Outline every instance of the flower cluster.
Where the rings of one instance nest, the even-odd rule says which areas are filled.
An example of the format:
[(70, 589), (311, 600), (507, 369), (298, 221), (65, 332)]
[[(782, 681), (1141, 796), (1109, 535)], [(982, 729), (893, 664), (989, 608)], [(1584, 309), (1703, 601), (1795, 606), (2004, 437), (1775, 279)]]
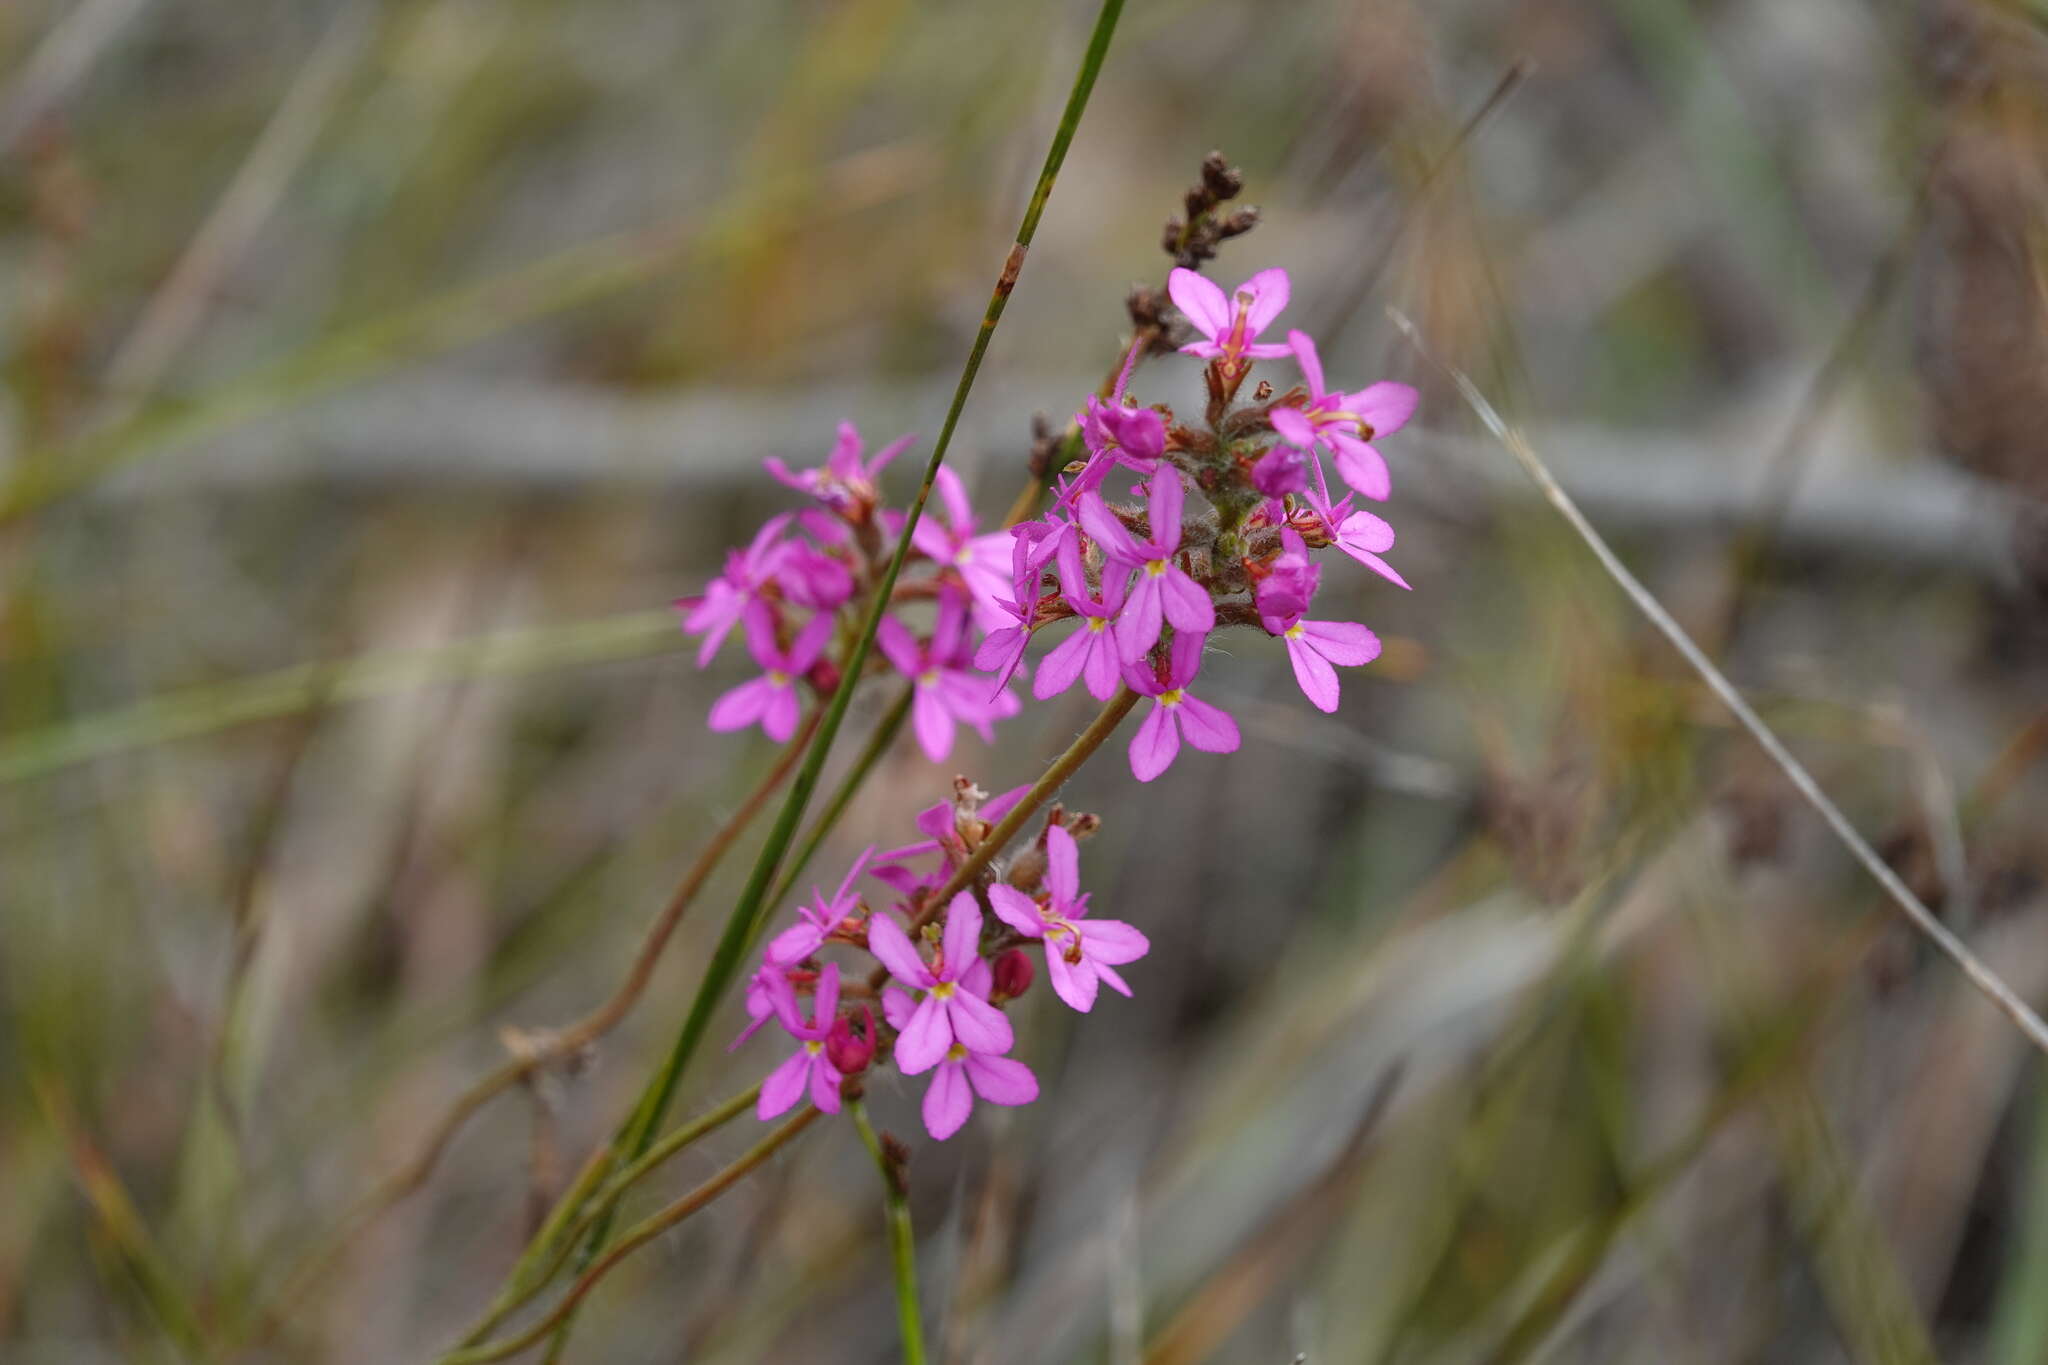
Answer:
[[(1240, 735), (1229, 714), (1192, 694), (1208, 634), (1222, 626), (1254, 626), (1283, 641), (1304, 695), (1322, 711), (1335, 711), (1340, 694), (1335, 666), (1361, 666), (1379, 655), (1380, 641), (1365, 625), (1310, 617), (1322, 570), (1313, 553), (1332, 546), (1399, 586), (1409, 586), (1381, 556), (1395, 542), (1392, 527), (1353, 499), (1385, 500), (1391, 488), (1387, 465), (1372, 442), (1404, 426), (1418, 402), (1412, 387), (1387, 381), (1352, 391), (1329, 389), (1315, 344), (1303, 331), (1289, 331), (1285, 343), (1262, 341), (1289, 300), (1289, 278), (1282, 269), (1260, 271), (1229, 294), (1189, 268), (1170, 275), (1169, 294), (1200, 336), (1180, 349), (1205, 360), (1208, 404), (1201, 424), (1183, 424), (1165, 407), (1139, 407), (1125, 395), (1129, 365), (1108, 401), (1092, 398), (1077, 419), (1088, 456), (1066, 467), (1050, 514), (1014, 528), (1001, 602), (1008, 619), (991, 632), (974, 659), (1003, 693), (1036, 630), (1071, 617), (1080, 625), (1039, 664), (1033, 694), (1048, 699), (1081, 681), (1098, 700), (1112, 697), (1121, 681), (1154, 703), (1129, 744), (1130, 767), (1141, 781), (1154, 779), (1173, 762), (1182, 743), (1219, 754), (1236, 750)], [(1248, 403), (1237, 399), (1256, 362), (1292, 357), (1305, 381), (1277, 394), (1262, 381)], [(1111, 501), (1104, 491), (1116, 477), (1131, 480), (1130, 501)], [(1325, 458), (1350, 491), (1332, 500)], [(1191, 491), (1206, 505), (1190, 510)]]
[[(921, 1106), (926, 1128), (935, 1139), (946, 1139), (963, 1127), (977, 1099), (1005, 1107), (1030, 1103), (1039, 1093), (1029, 1066), (1010, 1055), (1016, 1038), (1006, 1007), (1029, 990), (1038, 972), (1029, 948), (1040, 949), (1051, 990), (1070, 1008), (1090, 1012), (1102, 985), (1127, 996), (1132, 992), (1117, 969), (1146, 955), (1150, 944), (1136, 927), (1089, 914), (1089, 895), (1080, 888), (1078, 842), (1096, 829), (1096, 819), (1053, 810), (1037, 839), (998, 871), (985, 870), (941, 904), (937, 896), (1025, 789), (991, 799), (962, 779), (952, 800), (925, 810), (916, 821), (926, 840), (884, 853), (864, 852), (830, 898), (819, 889), (790, 926), (769, 941), (746, 994), (751, 1021), (735, 1047), (773, 1018), (795, 1048), (763, 1081), (756, 1107), (760, 1119), (774, 1119), (807, 1097), (821, 1112), (838, 1113), (847, 1083), (886, 1063), (904, 1077), (930, 1076)], [(852, 980), (829, 954), (864, 954), (872, 968), (865, 980)], [(891, 892), (872, 901), (856, 889), (863, 876)]]
[[(702, 636), (697, 665), (706, 666), (737, 626), (761, 674), (718, 697), (707, 719), (712, 730), (732, 731), (758, 724), (771, 739), (787, 742), (799, 728), (805, 689), (822, 698), (841, 684), (842, 664), (905, 516), (882, 505), (878, 478), (885, 466), (911, 442), (907, 436), (867, 458), (854, 425), (845, 423), (824, 466), (795, 472), (779, 459), (765, 461), (770, 476), (811, 498), (814, 505), (770, 518), (745, 549), (730, 552), (724, 572), (699, 596), (678, 600), (685, 632)], [(913, 730), (933, 761), (946, 759), (962, 723), (989, 740), (994, 721), (1017, 713), (1020, 700), (1005, 687), (992, 692), (971, 670), (976, 634), (1010, 619), (1004, 603), (1010, 590), (1010, 533), (981, 533), (959, 477), (942, 467), (934, 484), (940, 505), (921, 517), (913, 535), (915, 571), (898, 581), (877, 635), (880, 657), (872, 666), (899, 670), (915, 687)], [(921, 632), (909, 620), (928, 606), (930, 626)]]

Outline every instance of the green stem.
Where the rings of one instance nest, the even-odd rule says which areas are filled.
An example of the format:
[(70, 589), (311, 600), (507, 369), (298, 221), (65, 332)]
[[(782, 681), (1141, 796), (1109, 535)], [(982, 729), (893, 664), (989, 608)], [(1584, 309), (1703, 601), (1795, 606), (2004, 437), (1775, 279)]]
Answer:
[(953, 896), (970, 885), (983, 868), (1018, 834), (1035, 813), (1109, 737), (1141, 697), (1126, 685), (1106, 704), (1086, 730), (1082, 732), (954, 871), (951, 877), (926, 900), (912, 927), (916, 928), (932, 919)]
[(559, 1200), (548, 1221), (522, 1254), (501, 1292), (457, 1345), (469, 1348), (485, 1338), (505, 1317), (539, 1293), (560, 1270), (581, 1237), (636, 1182), (688, 1146), (746, 1112), (757, 1100), (760, 1087), (756, 1085), (734, 1096), (707, 1113), (677, 1129), (652, 1146), (646, 1154), (613, 1177), (594, 1197), (590, 1193), (603, 1166), (595, 1161), (586, 1164), (573, 1189)]
[(564, 1326), (584, 1297), (625, 1258), (716, 1199), (765, 1162), (819, 1117), (818, 1110), (808, 1107), (704, 1184), (628, 1229), (607, 1252), (579, 1277), (552, 1311), (529, 1328), (515, 1336), (493, 1344), (457, 1350), (441, 1356), (437, 1365), (479, 1365), (507, 1358), (535, 1344)]
[[(669, 1054), (612, 1147), (634, 1158), (647, 1149), (721, 998), (737, 976), (768, 891), (816, 787), (855, 690), (850, 681), (862, 675), (925, 506), (996, 327), (1004, 311), (1101, 68), (1123, 6), (1123, 0), (1104, 0), (1068, 101), (1010, 251), (993, 290), (917, 492), (849, 657), (842, 661), (841, 676), (849, 681), (835, 692), (817, 736), (712, 955), (704, 977)], [(609, 1232), (607, 1219), (593, 1233), (587, 1252), (593, 1254)]]
[(924, 1365), (926, 1358), (917, 1281), (913, 1228), (901, 1171), (882, 1147), (860, 1101), (852, 1101), (847, 1109), (882, 1178), (891, 1251), (892, 1267), (902, 1345), (904, 1365)]

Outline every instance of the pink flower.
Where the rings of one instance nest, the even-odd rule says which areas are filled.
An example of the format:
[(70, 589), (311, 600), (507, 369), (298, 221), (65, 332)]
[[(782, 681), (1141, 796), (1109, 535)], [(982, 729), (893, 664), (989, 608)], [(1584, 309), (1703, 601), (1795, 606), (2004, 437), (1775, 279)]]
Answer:
[(1339, 700), (1339, 681), (1331, 665), (1360, 666), (1371, 662), (1382, 651), (1378, 637), (1363, 624), (1301, 620), (1285, 623), (1269, 618), (1264, 621), (1268, 631), (1284, 640), (1297, 681), (1310, 702), (1327, 714), (1336, 711)]
[(784, 546), (784, 553), (775, 571), (775, 579), (788, 600), (802, 606), (829, 611), (837, 608), (852, 597), (856, 586), (851, 571), (842, 560), (801, 541), (792, 540)]
[(1173, 561), (1182, 535), (1181, 518), (1185, 495), (1178, 472), (1163, 468), (1149, 483), (1149, 541), (1139, 542), (1092, 492), (1081, 495), (1079, 515), (1082, 527), (1108, 557), (1102, 573), (1106, 583), (1113, 574), (1128, 581), (1136, 574), (1136, 585), (1129, 590), (1116, 624), (1120, 658), (1126, 662), (1138, 661), (1159, 639), (1163, 619), (1180, 632), (1203, 637), (1214, 627), (1214, 607), (1207, 591)]
[(773, 517), (761, 527), (747, 549), (728, 552), (726, 572), (709, 584), (701, 597), (680, 599), (674, 604), (685, 613), (682, 629), (688, 634), (705, 633), (696, 661), (700, 669), (710, 662), (733, 626), (744, 618), (750, 606), (761, 600), (761, 592), (772, 580), (788, 549), (779, 539), (792, 514), (786, 513)]
[(814, 497), (849, 521), (862, 522), (871, 514), (879, 498), (878, 478), (882, 469), (915, 439), (908, 435), (885, 447), (866, 463), (862, 459), (863, 444), (853, 423), (845, 422), (839, 425), (837, 440), (823, 467), (793, 473), (781, 459), (772, 457), (763, 463), (771, 476), (790, 487)]
[(1011, 595), (1012, 533), (1007, 530), (976, 536), (976, 522), (962, 482), (950, 468), (940, 466), (934, 484), (947, 513), (943, 522), (929, 510), (920, 518), (913, 534), (913, 545), (932, 560), (957, 570), (973, 601), (976, 621), (984, 630), (1000, 629), (1013, 615), (1002, 608)]
[(1189, 744), (1201, 751), (1220, 754), (1236, 751), (1240, 744), (1240, 734), (1229, 714), (1192, 696), (1185, 690), (1198, 671), (1202, 637), (1176, 634), (1163, 678), (1150, 668), (1134, 664), (1125, 665), (1125, 679), (1135, 691), (1154, 698), (1155, 705), (1134, 736), (1128, 751), (1133, 774), (1141, 781), (1151, 781), (1167, 769), (1177, 755), (1183, 734)]
[(795, 994), (785, 975), (775, 974), (769, 987), (777, 1020), (800, 1043), (796, 1052), (774, 1069), (762, 1083), (757, 1103), (757, 1116), (764, 1121), (779, 1116), (798, 1102), (808, 1088), (813, 1105), (829, 1115), (839, 1111), (841, 1074), (826, 1054), (826, 1044), (836, 1017), (839, 992), (839, 966), (835, 963), (826, 965), (818, 979), (811, 1018), (807, 1023), (800, 1014)]
[(764, 962), (749, 979), (744, 995), (745, 1008), (750, 1022), (728, 1046), (727, 1051), (732, 1052), (745, 1043), (774, 1014), (772, 983), (785, 977), (785, 970)]
[(1015, 887), (999, 883), (988, 888), (994, 913), (1019, 933), (1043, 940), (1050, 983), (1059, 997), (1078, 1012), (1091, 1011), (1101, 982), (1127, 997), (1132, 993), (1114, 967), (1144, 957), (1150, 946), (1144, 934), (1124, 921), (1086, 919), (1088, 894), (1079, 890), (1077, 845), (1066, 829), (1054, 824), (1046, 830), (1048, 898), (1043, 906)]
[(799, 922), (776, 935), (767, 945), (763, 956), (770, 965), (785, 966), (796, 964), (811, 956), (857, 907), (859, 898), (852, 893), (852, 886), (876, 851), (871, 844), (854, 862), (837, 890), (829, 900), (814, 886), (815, 909), (808, 905), (797, 907)]
[(1169, 275), (1168, 288), (1172, 300), (1204, 338), (1181, 348), (1184, 353), (1216, 360), (1227, 379), (1237, 380), (1249, 369), (1249, 359), (1278, 357), (1288, 354), (1287, 346), (1269, 343), (1253, 344), (1255, 338), (1272, 323), (1288, 302), (1291, 285), (1284, 269), (1274, 268), (1260, 271), (1238, 287), (1228, 299), (1217, 285), (1192, 270), (1177, 268)]
[(878, 628), (877, 643), (891, 663), (914, 683), (913, 728), (925, 753), (934, 763), (945, 759), (953, 745), (956, 723), (968, 724), (987, 742), (993, 742), (992, 721), (1016, 714), (1022, 707), (1017, 697), (1005, 689), (988, 696), (985, 682), (971, 672), (971, 659), (964, 655), (964, 612), (956, 592), (942, 593), (932, 639), (921, 645), (900, 620), (886, 616)]
[[(956, 1133), (970, 1117), (976, 1095), (993, 1104), (1015, 1106), (1032, 1103), (1040, 1092), (1035, 1076), (1023, 1062), (989, 1052), (977, 1051), (958, 1041), (949, 1047), (937, 1065), (922, 1104), (922, 1117), (932, 1138), (942, 1141)], [(912, 1003), (902, 991), (891, 988), (883, 993), (884, 1014), (898, 1030), (906, 1028), (914, 1018)]]
[(772, 618), (766, 607), (757, 604), (749, 612), (748, 647), (764, 674), (725, 693), (714, 704), (707, 719), (711, 730), (723, 732), (744, 728), (758, 721), (769, 738), (785, 743), (795, 732), (801, 712), (795, 684), (821, 656), (836, 624), (831, 614), (819, 614), (804, 627), (786, 650), (776, 644)]
[(1307, 457), (1303, 451), (1284, 444), (1277, 444), (1251, 466), (1250, 477), (1253, 487), (1270, 498), (1278, 498), (1287, 494), (1303, 492), (1307, 486)]
[(1262, 618), (1294, 619), (1307, 610), (1319, 585), (1320, 567), (1311, 560), (1302, 537), (1290, 527), (1282, 527), (1281, 534), (1283, 552), (1273, 559), (1257, 582), (1254, 591), (1255, 606)]
[(1322, 535), (1344, 553), (1403, 589), (1412, 590), (1403, 577), (1379, 555), (1394, 545), (1396, 537), (1392, 526), (1377, 515), (1361, 509), (1351, 510), (1351, 494), (1332, 505), (1325, 491), (1307, 494), (1308, 504)]
[(1097, 700), (1107, 700), (1118, 688), (1119, 648), (1110, 627), (1122, 606), (1127, 575), (1110, 572), (1105, 565), (1103, 596), (1099, 602), (1091, 597), (1078, 545), (1071, 538), (1061, 545), (1059, 553), (1062, 596), (1081, 622), (1081, 627), (1050, 652), (1039, 666), (1032, 688), (1033, 695), (1043, 701), (1066, 691), (1078, 677), (1085, 678), (1087, 689)]
[[(949, 905), (938, 964), (927, 967), (903, 929), (889, 915), (874, 915), (869, 924), (869, 949), (904, 987), (926, 992), (902, 1024), (896, 1048), (896, 1066), (905, 1076), (918, 1074), (942, 1062), (956, 1041), (971, 1052), (1000, 1053), (1007, 1051), (1015, 1039), (1008, 1019), (985, 999), (989, 971), (978, 954), (982, 917), (971, 892), (961, 891)], [(978, 965), (982, 993), (977, 994), (968, 978)]]
[[(938, 885), (969, 851), (960, 829), (964, 820), (986, 826), (1000, 820), (1030, 788), (1025, 783), (991, 798), (976, 791), (971, 810), (958, 799), (940, 802), (921, 810), (915, 818), (916, 827), (927, 836), (926, 840), (880, 853), (870, 868), (871, 874), (906, 896), (914, 896), (926, 888)], [(908, 869), (907, 861), (933, 853), (942, 854), (941, 867), (935, 872), (921, 876)]]
[(1359, 493), (1376, 500), (1385, 500), (1391, 489), (1385, 460), (1370, 443), (1377, 436), (1391, 434), (1407, 423), (1420, 398), (1409, 385), (1383, 381), (1356, 392), (1329, 391), (1313, 340), (1298, 330), (1289, 333), (1289, 343), (1309, 383), (1310, 398), (1302, 408), (1277, 405), (1270, 409), (1269, 420), (1282, 439), (1305, 449), (1319, 442), (1332, 451), (1342, 477)]
[(1082, 413), (1076, 415), (1091, 458), (1069, 486), (1061, 490), (1061, 503), (1070, 505), (1080, 493), (1097, 490), (1118, 464), (1148, 476), (1156, 469), (1165, 447), (1165, 426), (1160, 414), (1152, 409), (1131, 407), (1091, 395)]

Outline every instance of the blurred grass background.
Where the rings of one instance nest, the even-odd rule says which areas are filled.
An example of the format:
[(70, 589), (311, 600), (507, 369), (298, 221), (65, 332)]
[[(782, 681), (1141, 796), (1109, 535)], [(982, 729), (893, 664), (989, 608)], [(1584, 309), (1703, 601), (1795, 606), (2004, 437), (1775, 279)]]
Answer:
[[(989, 520), (1016, 489), (1034, 410), (1064, 418), (1115, 357), (1129, 285), (1163, 277), (1158, 230), (1211, 146), (1241, 164), (1266, 221), (1214, 268), (1225, 283), (1281, 263), (1333, 374), (1422, 384), (1421, 426), (1388, 442), (1407, 595), (1331, 569), (1328, 613), (1368, 621), (1392, 643), (1328, 719), (1302, 705), (1276, 649), (1232, 639), (1208, 695), (1237, 711), (1249, 742), (1140, 791), (1113, 755), (1068, 789), (1106, 824), (1087, 861), (1097, 904), (1153, 934), (1136, 996), (1081, 1019), (1031, 1001), (1020, 1017), (1045, 1098), (915, 1154), (915, 1211), (942, 1357), (973, 1362), (2048, 1360), (2048, 1097), (2019, 1037), (1912, 936), (1385, 322), (1394, 303), (1528, 428), (1602, 527), (1931, 904), (2032, 1000), (2048, 995), (2048, 329), (2044, 329), (2048, 13), (2031, 0), (1536, 0), (1134, 0), (955, 449)], [(758, 459), (816, 463), (845, 415), (875, 440), (934, 429), (1085, 36), (1089, 6), (907, 0), (231, 3), (221, 0), (13, 0), (0, 11), (0, 1349), (10, 1363), (223, 1359), (281, 1276), (520, 1029), (560, 1024), (605, 996), (682, 868), (772, 755), (700, 724), (737, 657), (697, 675), (665, 609), (782, 499)], [(608, 1130), (665, 1044), (745, 864), (735, 859), (669, 951), (649, 1000), (584, 1063), (498, 1102), (253, 1359), (398, 1361), (431, 1355), (490, 1297), (542, 1199)], [(614, 1276), (585, 1313), (571, 1360), (885, 1361), (895, 1352), (874, 1178), (850, 1133), (829, 1128)], [(823, 881), (966, 771), (994, 791), (1028, 779), (1086, 719), (1071, 697), (936, 766), (898, 751), (815, 869)], [(697, 1072), (686, 1110), (748, 1085), (763, 1063), (749, 1052)], [(749, 1140), (732, 1130), (662, 1178), (680, 1190)], [(881, 1088), (877, 1120), (916, 1139), (915, 1095)], [(1191, 365), (1142, 372), (1147, 398), (1189, 393)], [(1528, 72), (1476, 129), (1471, 117), (1514, 69)]]

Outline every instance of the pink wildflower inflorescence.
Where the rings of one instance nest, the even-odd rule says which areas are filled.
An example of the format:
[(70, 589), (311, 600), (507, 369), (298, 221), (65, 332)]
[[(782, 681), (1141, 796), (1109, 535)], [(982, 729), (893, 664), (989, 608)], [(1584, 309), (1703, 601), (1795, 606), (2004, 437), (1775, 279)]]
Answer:
[[(1315, 552), (1333, 547), (1401, 587), (1409, 586), (1380, 555), (1393, 546), (1394, 532), (1381, 517), (1352, 505), (1355, 497), (1383, 501), (1391, 490), (1387, 466), (1373, 441), (1403, 427), (1416, 406), (1416, 391), (1403, 384), (1382, 381), (1355, 391), (1328, 388), (1314, 341), (1292, 330), (1285, 344), (1259, 341), (1289, 301), (1289, 276), (1279, 268), (1260, 271), (1229, 294), (1193, 271), (1178, 267), (1169, 278), (1169, 294), (1201, 337), (1181, 350), (1204, 359), (1208, 402), (1200, 424), (1183, 423), (1166, 407), (1140, 407), (1124, 393), (1128, 368), (1108, 402), (1094, 397), (1075, 419), (1088, 455), (1065, 469), (1051, 513), (1015, 528), (1006, 626), (989, 637), (976, 663), (1004, 681), (1021, 662), (1034, 631), (1070, 618), (1079, 628), (1042, 662), (1032, 692), (1042, 700), (1085, 678), (1092, 695), (1105, 699), (1119, 680), (1153, 703), (1128, 746), (1132, 772), (1148, 782), (1169, 768), (1183, 743), (1214, 754), (1237, 750), (1240, 734), (1229, 714), (1191, 693), (1210, 632), (1228, 626), (1255, 627), (1283, 641), (1299, 685), (1313, 706), (1334, 712), (1340, 695), (1335, 666), (1361, 666), (1379, 655), (1379, 638), (1364, 625), (1309, 617), (1322, 572)], [(1257, 384), (1248, 403), (1237, 400), (1257, 362), (1292, 357), (1306, 382), (1277, 391), (1271, 381)], [(1351, 491), (1333, 501), (1326, 457)], [(1127, 502), (1108, 491), (1119, 474), (1132, 479)]]
[[(1080, 881), (1078, 843), (1096, 830), (1096, 818), (1052, 809), (1034, 843), (938, 905), (932, 897), (1021, 795), (1021, 789), (992, 799), (962, 778), (951, 800), (921, 812), (917, 822), (927, 839), (892, 851), (863, 853), (835, 895), (799, 910), (797, 921), (769, 941), (748, 993), (751, 1022), (735, 1046), (773, 1017), (796, 1047), (762, 1084), (756, 1110), (763, 1120), (781, 1115), (807, 1094), (820, 1111), (838, 1112), (842, 1085), (885, 1063), (905, 1078), (929, 1077), (922, 1104), (924, 1123), (934, 1139), (947, 1139), (963, 1126), (978, 1099), (1001, 1107), (1035, 1100), (1039, 1085), (1028, 1065), (1010, 1056), (1016, 1036), (1005, 1007), (1029, 989), (1037, 974), (1024, 950), (1041, 947), (1054, 994), (1077, 1011), (1092, 1010), (1100, 984), (1129, 996), (1130, 989), (1116, 969), (1145, 956), (1150, 946), (1140, 931), (1117, 920), (1092, 917)], [(870, 970), (865, 982), (846, 972), (830, 954), (865, 954)], [(863, 873), (887, 891), (871, 899), (853, 889)], [(883, 1019), (878, 1025), (870, 1002), (878, 998)]]
[[(867, 459), (854, 425), (845, 423), (824, 466), (798, 472), (771, 457), (766, 469), (777, 481), (814, 499), (816, 505), (769, 518), (746, 549), (730, 553), (725, 571), (698, 596), (677, 601), (685, 632), (702, 636), (697, 665), (707, 666), (737, 625), (761, 674), (718, 697), (707, 719), (711, 730), (732, 731), (758, 724), (771, 739), (787, 742), (799, 729), (805, 691), (822, 698), (840, 684), (846, 656), (874, 584), (879, 581), (905, 515), (882, 505), (879, 474), (912, 438), (903, 438)], [(959, 723), (990, 739), (993, 721), (1017, 714), (1020, 699), (969, 672), (976, 649), (969, 633), (1016, 621), (1010, 604), (1012, 535), (1006, 531), (979, 534), (964, 488), (952, 470), (939, 470), (937, 498), (916, 528), (910, 569), (897, 583), (868, 668), (901, 670), (915, 686), (914, 732), (933, 762), (947, 758)]]
[[(1241, 745), (1232, 716), (1194, 693), (1209, 637), (1220, 628), (1254, 628), (1280, 641), (1307, 700), (1327, 713), (1340, 702), (1337, 670), (1376, 659), (1381, 642), (1365, 625), (1315, 615), (1324, 550), (1335, 549), (1403, 589), (1409, 586), (1382, 556), (1395, 542), (1391, 526), (1353, 501), (1388, 497), (1389, 470), (1374, 442), (1403, 426), (1417, 405), (1414, 389), (1384, 381), (1353, 391), (1329, 388), (1314, 341), (1298, 331), (1264, 342), (1291, 293), (1284, 270), (1262, 270), (1228, 294), (1185, 266), (1171, 272), (1168, 292), (1200, 337), (1179, 349), (1203, 360), (1208, 401), (1200, 422), (1184, 422), (1165, 406), (1140, 407), (1125, 391), (1144, 346), (1134, 343), (1107, 397), (1092, 397), (1074, 419), (1085, 456), (1057, 471), (1051, 511), (1007, 530), (981, 533), (959, 478), (940, 467), (934, 507), (911, 536), (920, 571), (901, 580), (878, 627), (872, 672), (898, 671), (913, 686), (912, 728), (927, 756), (944, 760), (962, 723), (988, 739), (992, 723), (1021, 709), (1011, 686), (1036, 631), (1070, 619), (1076, 628), (1039, 663), (1031, 691), (1043, 701), (1080, 682), (1100, 701), (1127, 689), (1150, 702), (1128, 744), (1129, 767), (1141, 782), (1160, 777), (1186, 746), (1221, 755)], [(996, 848), (974, 876), (952, 880), (1026, 789), (991, 798), (961, 778), (951, 800), (918, 815), (922, 842), (858, 858), (833, 896), (819, 891), (767, 945), (746, 994), (750, 1022), (734, 1047), (774, 1019), (795, 1047), (762, 1084), (757, 1112), (770, 1119), (808, 1098), (832, 1113), (874, 1067), (929, 1080), (921, 1107), (928, 1132), (942, 1140), (962, 1128), (977, 1101), (1016, 1106), (1037, 1098), (1038, 1080), (1012, 1053), (1016, 1038), (1006, 1007), (1032, 986), (1038, 952), (1052, 992), (1075, 1011), (1092, 1011), (1102, 987), (1129, 996), (1122, 969), (1150, 951), (1134, 925), (1094, 915), (1080, 883), (1079, 846), (1099, 822), (1052, 808), (1034, 841), (1005, 860)], [(849, 424), (824, 467), (797, 474), (770, 460), (769, 472), (819, 505), (772, 518), (701, 597), (681, 603), (706, 663), (736, 625), (763, 674), (719, 697), (710, 716), (714, 730), (758, 724), (779, 740), (799, 728), (801, 686), (823, 697), (840, 685), (847, 643), (904, 519), (881, 505), (878, 475), (902, 441), (867, 460)], [(1306, 382), (1281, 388), (1263, 378), (1239, 401), (1258, 363), (1292, 359)], [(835, 959), (865, 954), (866, 980)], [(1333, 500), (1327, 460), (1348, 490)]]

